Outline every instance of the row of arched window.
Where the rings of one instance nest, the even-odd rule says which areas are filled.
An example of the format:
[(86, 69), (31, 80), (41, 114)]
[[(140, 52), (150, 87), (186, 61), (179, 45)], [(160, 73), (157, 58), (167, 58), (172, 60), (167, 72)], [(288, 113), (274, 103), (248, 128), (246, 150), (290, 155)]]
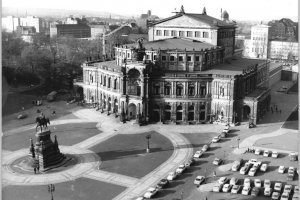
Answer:
[[(176, 87), (176, 96), (183, 96), (184, 88), (183, 84), (177, 84)], [(194, 96), (196, 95), (196, 91), (195, 86), (194, 84), (189, 84), (188, 87), (188, 96)], [(171, 83), (166, 83), (164, 86), (164, 95), (171, 95), (172, 88)], [(206, 84), (200, 84), (200, 88), (199, 95), (202, 96), (206, 95)], [(159, 84), (155, 84), (153, 90), (154, 95), (159, 95), (161, 94), (160, 90), (161, 86)]]

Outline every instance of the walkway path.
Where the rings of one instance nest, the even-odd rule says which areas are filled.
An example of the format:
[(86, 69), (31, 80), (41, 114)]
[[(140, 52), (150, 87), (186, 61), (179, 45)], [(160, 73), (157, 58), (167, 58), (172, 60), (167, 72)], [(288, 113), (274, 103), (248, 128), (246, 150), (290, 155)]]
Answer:
[[(128, 199), (142, 195), (147, 189), (155, 184), (161, 179), (165, 177), (170, 171), (174, 171), (177, 167), (191, 157), (193, 153), (193, 149), (188, 140), (180, 134), (181, 130), (178, 126), (154, 126), (150, 125), (141, 127), (136, 124), (126, 123), (127, 124), (117, 123), (113, 123), (117, 120), (113, 117), (109, 117), (102, 115), (94, 110), (90, 109), (82, 109), (72, 113), (80, 119), (54, 120), (51, 125), (74, 123), (99, 122), (96, 127), (102, 131), (102, 133), (94, 136), (72, 146), (60, 146), (61, 151), (76, 156), (79, 160), (78, 164), (71, 168), (57, 173), (33, 175), (27, 174), (21, 174), (13, 171), (10, 166), (13, 161), (28, 154), (28, 149), (22, 149), (13, 152), (7, 151), (3, 152), (2, 173), (3, 181), (5, 185), (43, 185), (52, 183), (56, 183), (75, 180), (80, 177), (84, 177), (127, 187), (127, 189), (116, 197), (115, 200)], [(165, 162), (147, 175), (140, 179), (130, 177), (115, 173), (99, 170), (99, 165), (101, 165), (101, 159), (94, 153), (87, 149), (102, 142), (118, 134), (136, 134), (147, 131), (152, 131), (152, 130), (156, 131), (169, 139), (173, 143), (174, 149), (172, 156)], [(28, 125), (15, 129), (6, 132), (5, 135), (19, 133), (22, 131), (34, 128), (32, 125)], [(198, 131), (196, 127), (193, 127), (194, 131)]]

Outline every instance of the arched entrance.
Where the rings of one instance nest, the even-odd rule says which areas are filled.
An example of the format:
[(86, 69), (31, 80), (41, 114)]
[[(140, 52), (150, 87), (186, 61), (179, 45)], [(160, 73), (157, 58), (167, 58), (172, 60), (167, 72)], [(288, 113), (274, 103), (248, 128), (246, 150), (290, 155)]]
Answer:
[(129, 104), (128, 109), (128, 116), (129, 120), (134, 119), (136, 119), (136, 105), (134, 103), (130, 103), (132, 104)]
[(176, 114), (176, 120), (178, 121), (182, 121), (183, 119), (182, 118), (183, 112), (182, 105), (178, 105), (177, 107)]
[(159, 122), (160, 120), (160, 109), (158, 105), (154, 105), (153, 120), (155, 122)]
[(140, 72), (136, 69), (130, 69), (128, 73), (128, 80), (127, 91), (129, 95), (131, 95), (140, 96), (141, 94), (141, 85)]
[(194, 119), (194, 106), (192, 105), (191, 104), (188, 108), (188, 121), (193, 121)]
[(243, 121), (249, 121), (250, 114), (251, 110), (249, 106), (248, 105), (244, 105), (243, 108)]
[(108, 111), (111, 111), (111, 97), (109, 97), (108, 100)]
[(118, 113), (118, 103), (116, 98), (114, 101), (114, 104), (113, 108), (114, 106), (113, 111), (114, 113)]
[(167, 104), (166, 104), (164, 108), (164, 120), (167, 121), (171, 120), (171, 105)]

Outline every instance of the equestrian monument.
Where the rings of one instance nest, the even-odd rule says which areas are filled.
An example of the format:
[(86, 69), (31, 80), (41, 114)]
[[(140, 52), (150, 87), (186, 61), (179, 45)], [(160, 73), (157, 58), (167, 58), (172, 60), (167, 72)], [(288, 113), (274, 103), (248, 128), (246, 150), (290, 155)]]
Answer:
[(66, 159), (66, 156), (61, 153), (58, 146), (57, 136), (55, 134), (54, 139), (54, 143), (51, 139), (51, 132), (47, 126), (47, 123), (50, 124), (50, 120), (43, 115), (42, 116), (36, 118), (37, 125), (36, 130), (40, 126), (40, 130), (36, 131), (36, 142), (35, 146), (33, 145), (33, 141), (31, 140), (30, 152), (32, 156), (33, 159), (37, 161), (39, 170), (42, 171), (46, 171), (52, 168), (54, 168), (61, 165), (65, 163)]

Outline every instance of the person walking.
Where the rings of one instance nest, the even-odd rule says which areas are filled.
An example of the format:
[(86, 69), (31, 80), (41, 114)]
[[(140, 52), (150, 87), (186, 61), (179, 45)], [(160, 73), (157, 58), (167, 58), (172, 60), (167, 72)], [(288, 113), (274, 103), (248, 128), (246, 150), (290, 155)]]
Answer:
[(34, 174), (36, 174), (36, 168), (34, 168)]

